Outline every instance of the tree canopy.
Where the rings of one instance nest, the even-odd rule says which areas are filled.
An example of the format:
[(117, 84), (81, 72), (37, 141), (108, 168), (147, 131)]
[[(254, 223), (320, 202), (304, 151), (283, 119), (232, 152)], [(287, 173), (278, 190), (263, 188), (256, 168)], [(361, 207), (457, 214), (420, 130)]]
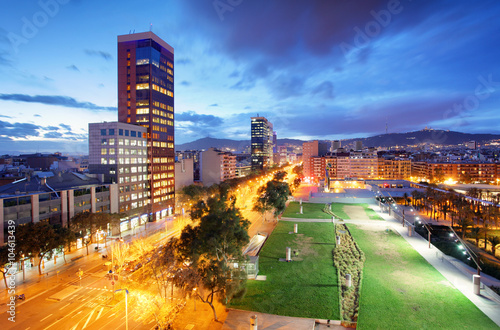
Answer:
[(219, 193), (213, 197), (209, 197), (206, 203), (201, 201), (193, 208), (193, 219), (199, 223), (195, 226), (187, 225), (182, 232), (178, 244), (179, 254), (189, 266), (189, 270), (193, 274), (184, 274), (184, 279), (190, 279), (190, 283), (185, 283), (185, 289), (190, 290), (197, 287), (196, 296), (211, 306), (216, 320), (217, 316), (213, 304), (214, 298), (218, 298), (222, 303), (228, 303), (231, 298), (240, 291), (244, 283), (244, 273), (240, 271), (238, 266), (244, 259), (242, 252), (243, 247), (250, 241), (247, 231), (250, 223), (242, 217), (239, 209), (235, 207), (235, 197), (229, 197), (227, 190), (221, 187)]

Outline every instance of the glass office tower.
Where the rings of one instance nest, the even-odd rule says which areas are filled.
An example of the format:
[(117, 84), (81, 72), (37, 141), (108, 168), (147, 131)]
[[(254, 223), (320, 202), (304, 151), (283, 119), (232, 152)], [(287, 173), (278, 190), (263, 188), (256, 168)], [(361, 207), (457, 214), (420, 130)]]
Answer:
[(154, 220), (173, 214), (175, 202), (174, 164), (175, 160), (174, 135), (174, 49), (152, 32), (144, 32), (118, 36), (118, 121), (126, 123), (136, 124), (147, 127), (148, 157), (149, 211)]
[(253, 170), (263, 169), (273, 164), (273, 125), (264, 117), (251, 117), (251, 165)]

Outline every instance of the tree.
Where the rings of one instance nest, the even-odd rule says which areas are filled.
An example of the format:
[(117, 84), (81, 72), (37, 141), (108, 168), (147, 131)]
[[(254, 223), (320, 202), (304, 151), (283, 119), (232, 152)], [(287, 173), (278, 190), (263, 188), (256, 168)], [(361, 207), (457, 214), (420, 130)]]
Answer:
[(470, 231), (470, 237), (476, 240), (476, 246), (479, 246), (479, 240), (481, 236), (482, 232), (481, 228), (479, 227), (472, 227)]
[(462, 239), (464, 239), (467, 228), (473, 225), (474, 224), (472, 220), (473, 214), (471, 210), (467, 208), (466, 207), (464, 212), (463, 210), (456, 223), (460, 226)]
[[(6, 290), (8, 289), (7, 280), (7, 273), (11, 267), (12, 267), (14, 262), (16, 262), (20, 260), (20, 256), (18, 252), (18, 249), (8, 247), (8, 242), (6, 245), (0, 246), (0, 272), (2, 273), (5, 286)], [(11, 254), (11, 258), (9, 258), (9, 254)]]
[(242, 254), (242, 249), (249, 241), (247, 230), (250, 223), (243, 218), (239, 210), (235, 206), (235, 199), (229, 200), (227, 192), (222, 188), (218, 195), (208, 198), (207, 203), (197, 204), (196, 208), (201, 208), (194, 213), (197, 217), (198, 223), (195, 227), (188, 225), (182, 231), (178, 246), (179, 255), (184, 263), (189, 265), (184, 272), (184, 278), (189, 280), (184, 283), (183, 288), (190, 293), (196, 288), (195, 295), (205, 303), (209, 304), (217, 322), (217, 315), (213, 304), (214, 298), (218, 298), (222, 303), (227, 304), (236, 294), (242, 290), (245, 282), (244, 273), (240, 271), (239, 267), (233, 268), (235, 263), (240, 265), (244, 258)]
[(488, 239), (491, 245), (492, 255), (496, 257), (496, 248), (500, 243), (500, 237), (498, 236), (489, 236)]
[(70, 222), (70, 226), (71, 230), (75, 233), (76, 237), (82, 239), (82, 243), (86, 246), (87, 252), (87, 256), (89, 253), (88, 246), (94, 242), (94, 238), (99, 230), (107, 229), (108, 224), (114, 226), (118, 224), (120, 216), (119, 214), (101, 213), (82, 212), (77, 214), (72, 218)]
[(272, 180), (267, 182), (266, 186), (261, 186), (257, 192), (258, 196), (256, 199), (254, 206), (254, 210), (264, 212), (268, 210), (274, 210), (274, 216), (276, 217), (285, 210), (287, 201), (290, 194), (290, 189), (288, 183), (284, 182), (280, 182)]
[(299, 165), (295, 166), (292, 170), (292, 174), (293, 173), (300, 177), (303, 176), (303, 165)]
[(51, 258), (56, 248), (59, 248), (56, 231), (52, 225), (45, 221), (34, 223), (28, 223), (17, 227), (17, 239), (19, 243), (19, 247), (23, 254), (39, 258), (38, 267), (40, 276), (42, 275), (41, 266), (44, 257)]
[(54, 226), (56, 237), (56, 243), (58, 250), (62, 252), (65, 264), (67, 262), (65, 258), (66, 256), (66, 252), (70, 250), (71, 244), (76, 240), (76, 236), (74, 232), (67, 227), (61, 226), (62, 225), (58, 225)]
[(282, 171), (276, 171), (278, 172), (274, 173), (273, 180), (276, 181), (284, 181), (285, 177), (286, 179), (287, 173), (288, 172)]

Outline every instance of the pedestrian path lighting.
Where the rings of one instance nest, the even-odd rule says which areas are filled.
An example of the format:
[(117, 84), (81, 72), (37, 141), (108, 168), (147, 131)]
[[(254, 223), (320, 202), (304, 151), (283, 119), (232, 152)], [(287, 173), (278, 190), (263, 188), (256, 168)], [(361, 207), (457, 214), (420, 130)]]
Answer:
[(477, 268), (477, 275), (480, 275), (480, 273), (482, 269), (479, 264), (480, 261), (478, 255), (472, 251), (462, 239), (457, 234), (451, 226), (448, 226), (452, 232), (451, 234), (450, 232), (450, 237), (456, 237), (457, 239), (458, 240), (455, 240), (460, 242), (459, 249), (463, 250), (463, 254), (469, 256), (467, 260), (471, 260), (476, 264)]
[(125, 291), (126, 295), (125, 294), (126, 311), (126, 330), (128, 330), (128, 296), (129, 292), (128, 289), (117, 289), (119, 290), (115, 290), (114, 292), (123, 291)]

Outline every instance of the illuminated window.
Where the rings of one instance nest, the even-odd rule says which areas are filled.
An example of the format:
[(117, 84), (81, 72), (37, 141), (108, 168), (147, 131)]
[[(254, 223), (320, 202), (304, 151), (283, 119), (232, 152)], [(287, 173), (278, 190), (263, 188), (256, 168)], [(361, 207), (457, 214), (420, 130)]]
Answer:
[(106, 155), (107, 153), (107, 149), (105, 148), (101, 148), (101, 155)]
[(109, 154), (112, 155), (116, 154), (115, 153), (115, 149), (114, 148), (110, 148), (109, 150)]
[(107, 159), (105, 158), (101, 158), (101, 164), (106, 165), (107, 163)]

